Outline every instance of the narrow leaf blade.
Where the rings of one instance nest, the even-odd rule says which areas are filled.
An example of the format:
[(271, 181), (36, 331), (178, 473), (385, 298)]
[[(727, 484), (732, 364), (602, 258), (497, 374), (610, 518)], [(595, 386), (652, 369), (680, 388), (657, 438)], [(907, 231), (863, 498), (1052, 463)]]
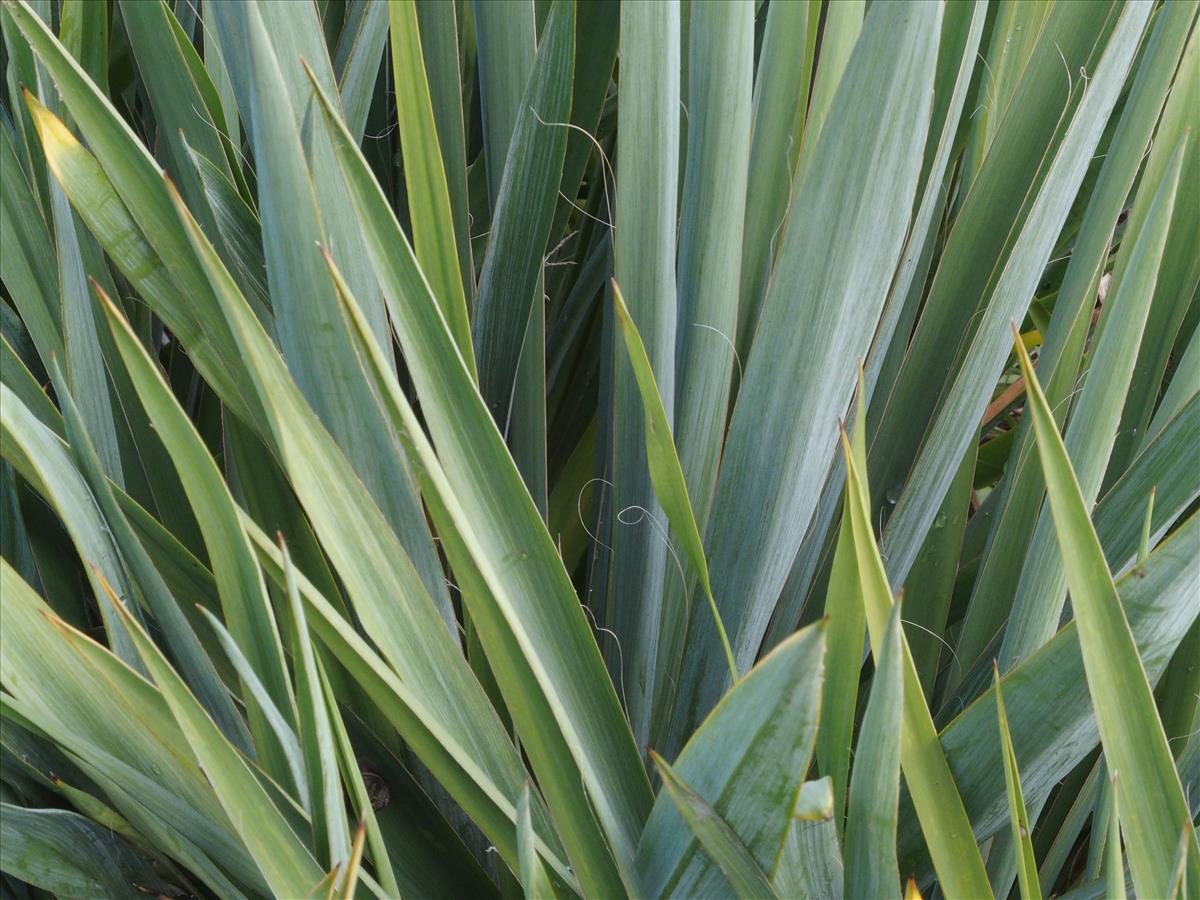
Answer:
[(1102, 741), (1110, 767), (1118, 776), (1116, 797), (1125, 814), (1130, 867), (1140, 896), (1167, 896), (1180, 827), (1191, 831), (1186, 870), (1189, 882), (1200, 883), (1200, 854), (1179, 779), (1135, 643), (1051, 411), (1022, 344), (1018, 341), (1017, 350), (1029, 392), (1031, 410), (1057, 536), (1062, 552), (1074, 608), (1089, 689), (1093, 698)]

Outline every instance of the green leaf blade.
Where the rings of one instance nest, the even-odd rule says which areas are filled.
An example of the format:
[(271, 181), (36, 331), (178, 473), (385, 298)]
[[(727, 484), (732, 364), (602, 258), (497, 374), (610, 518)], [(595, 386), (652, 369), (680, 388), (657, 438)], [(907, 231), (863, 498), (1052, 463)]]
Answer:
[[(812, 750), (817, 725), (823, 667), (824, 627), (819, 623), (794, 634), (755, 667), (721, 703), (680, 754), (672, 768), (733, 830), (764, 872), (772, 869), (786, 836)], [(643, 890), (651, 896), (728, 894), (729, 888), (719, 867), (708, 862), (697, 839), (685, 823), (667, 791), (661, 791), (637, 848)]]
[(901, 767), (901, 738), (904, 682), (900, 616), (901, 602), (893, 606), (884, 645), (879, 651), (878, 662), (861, 728), (850, 787), (845, 842), (846, 895), (850, 897), (894, 897), (900, 894), (896, 849), (896, 837)]
[(729, 826), (703, 798), (698, 794), (660, 757), (654, 755), (654, 763), (662, 778), (664, 790), (668, 793), (687, 825), (710, 857), (720, 868), (739, 898), (769, 898), (775, 895), (764, 873), (748, 850)]
[[(1117, 778), (1117, 798), (1127, 815), (1126, 828), (1130, 864), (1140, 895), (1167, 895), (1180, 827), (1189, 830), (1190, 817), (1141, 660), (1061, 438), (1023, 346), (1017, 346), (1030, 394), (1031, 407), (1049, 498), (1073, 600), (1085, 670), (1107, 759)], [(1186, 865), (1189, 881), (1200, 878), (1200, 854), (1193, 832)]]
[(397, 102), (397, 113), (404, 156), (404, 170), (413, 222), (413, 242), (419, 264), (430, 280), (431, 289), (438, 300), (460, 352), (473, 371), (474, 361), (466, 296), (460, 270), (447, 176), (435, 127), (434, 114), (418, 22), (418, 10), (415, 0), (387, 0)]
[[(907, 642), (903, 639), (903, 711), (901, 723), (901, 764), (940, 883), (947, 894), (968, 897), (989, 897), (992, 893), (962, 800), (939, 742)], [(859, 474), (851, 448), (842, 435), (847, 466), (846, 500), (862, 584), (862, 594), (873, 653), (878, 653), (885, 644), (887, 624), (893, 603), (891, 591), (872, 529), (868, 503), (869, 489)], [(865, 435), (858, 435), (856, 441), (865, 446)]]
[[(707, 542), (713, 585), (740, 669), (755, 656), (824, 486), (823, 466), (834, 456), (838, 421), (850, 405), (858, 361), (865, 357), (908, 226), (928, 124), (942, 7), (932, 4), (880, 4), (872, 8), (815, 147), (813, 161), (796, 202), (809, 212), (789, 218), (780, 239), (780, 264), (773, 275), (729, 428)], [(681, 677), (671, 735), (677, 740), (699, 722), (725, 690), (728, 681), (717, 652), (717, 634), (706, 617), (691, 617), (688, 644), (700, 648), (690, 654)], [(795, 322), (805, 322), (805, 340), (796, 340)]]
[(1022, 790), (1018, 765), (1004, 705), (998, 669), (994, 670), (994, 681), (999, 729), (1004, 758), (1005, 777), (1012, 831), (1012, 845), (1017, 856), (1019, 881), (1022, 900), (1040, 900), (1042, 894), (1038, 879), (1037, 864), (1032, 843), (1032, 830)]

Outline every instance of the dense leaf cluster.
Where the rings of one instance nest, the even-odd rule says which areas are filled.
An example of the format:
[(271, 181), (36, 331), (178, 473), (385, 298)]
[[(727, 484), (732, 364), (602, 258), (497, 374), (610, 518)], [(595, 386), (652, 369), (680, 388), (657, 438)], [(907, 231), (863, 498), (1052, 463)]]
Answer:
[(0, 897), (854, 897), (1195, 897), (1200, 889), (1200, 464), (1200, 41), (1195, 0), (2, 0), (0, 68)]

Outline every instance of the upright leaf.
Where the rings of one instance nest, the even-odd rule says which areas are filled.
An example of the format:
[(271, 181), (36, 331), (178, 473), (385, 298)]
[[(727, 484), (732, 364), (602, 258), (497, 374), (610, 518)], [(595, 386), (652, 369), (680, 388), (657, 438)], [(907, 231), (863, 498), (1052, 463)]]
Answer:
[[(502, 430), (507, 434), (518, 364), (524, 357), (523, 343), (533, 307), (543, 302), (539, 285), (550, 226), (557, 203), (567, 137), (575, 47), (575, 0), (558, 0), (546, 25), (529, 79), (520, 100), (495, 197), (490, 234), (480, 276), (475, 322), (475, 344), (480, 376), (480, 390)], [(545, 353), (531, 346), (528, 353)]]
[(331, 63), (338, 82), (339, 95), (348, 127), (361, 141), (374, 98), (389, 31), (387, 24), (390, 10), (382, 0), (370, 0), (353, 6), (331, 55)]
[(738, 672), (712, 591), (700, 536), (684, 476), (671, 433), (668, 419), (646, 350), (615, 280), (611, 283), (617, 322), (621, 331), (644, 409), (646, 442), (646, 462), (655, 493), (705, 592), (728, 663), (731, 680), (736, 683)]
[[(284, 669), (283, 653), (266, 589), (252, 551), (240, 529), (232, 497), (204, 442), (172, 395), (168, 385), (112, 301), (102, 296), (102, 301), (117, 348), (142, 401), (170, 453), (191, 505), (197, 510), (214, 573), (226, 623), (274, 706), (289, 716), (293, 707), (290, 685)], [(265, 769), (285, 784), (290, 768), (265, 714), (243, 684), (251, 731)]]
[(437, 133), (419, 26), (416, 0), (389, 0), (388, 7), (398, 120), (404, 163), (405, 180), (413, 226), (413, 243), (419, 264), (429, 280), (459, 350), (472, 370), (474, 363), (466, 296), (460, 271), (447, 177)]
[(994, 672), (994, 680), (999, 730), (1003, 750), (1005, 777), (1012, 831), (1012, 845), (1017, 856), (1017, 869), (1022, 900), (1039, 900), (1042, 894), (1038, 880), (1037, 864), (1032, 844), (1032, 827), (1027, 813), (1021, 785), (1019, 769), (1003, 701), (998, 668)]
[[(178, 206), (180, 217), (199, 256), (252, 376), (283, 464), (315, 531), (344, 585), (355, 612), (395, 672), (424, 709), (437, 709), (436, 722), (440, 734), (449, 736), (454, 745), (469, 747), (473, 762), (512, 804), (524, 778), (523, 766), (510, 740), (413, 567), (364, 485), (355, 477), (349, 463), (304, 400), (283, 361), (212, 248), (184, 207)], [(447, 338), (443, 320), (429, 297), (429, 311)], [(492, 834), (495, 841), (504, 841), (508, 834)], [(489, 817), (489, 830), (501, 827)], [(461, 358), (452, 352), (451, 358), (461, 367)]]
[(454, 4), (442, 3), (435, 0), (417, 0), (417, 9), (423, 64), (427, 76), (433, 115), (440, 144), (440, 155), (448, 190), (461, 279), (468, 308), (473, 306), (475, 291), (475, 267), (472, 257), (470, 227), (468, 211), (466, 159), (467, 148), (463, 107), (464, 102), (460, 53), (459, 25), (465, 11)]
[[(942, 5), (876, 4), (870, 12), (814, 150), (812, 164), (796, 201), (806, 214), (789, 218), (781, 239), (780, 260), (764, 301), (762, 317), (729, 428), (707, 542), (715, 595), (730, 626), (732, 645), (740, 668), (755, 655), (821, 492), (824, 465), (832, 456), (837, 438), (837, 421), (849, 405), (857, 362), (865, 356), (907, 229), (925, 141)], [(717, 636), (708, 618), (693, 616), (689, 623), (688, 645), (692, 648), (682, 674), (671, 736), (680, 741), (719, 698), (729, 682), (717, 652)], [(796, 340), (795, 324), (804, 322), (804, 338)]]
[[(1065, 443), (1087, 507), (1094, 505), (1117, 433), (1120, 411), (1111, 398), (1126, 394), (1140, 346), (1171, 223), (1184, 155), (1186, 136), (1172, 154), (1172, 160), (1156, 186), (1145, 182), (1143, 190), (1153, 199), (1148, 213), (1152, 225), (1142, 230), (1128, 252), (1129, 263), (1119, 287), (1109, 299), (1098, 327), (1102, 329), (1090, 354), (1089, 369), (1065, 432)], [(1056, 630), (1067, 589), (1065, 567), (1051, 537), (1052, 524), (1049, 507), (1043, 506), (1025, 562), (1012, 615), (1001, 649), (1000, 664), (1006, 668), (1048, 639)]]
[[(1086, 173), (1088, 159), (1118, 98), (1151, 9), (1147, 5), (1124, 6), (1117, 23), (1046, 176), (993, 288), (989, 293), (983, 314), (972, 331), (952, 384), (924, 396), (938, 396), (941, 405), (933, 422), (918, 432), (921, 448), (882, 540), (890, 579), (902, 582), (943, 499), (982, 416), (1009, 350), (1002, 337), (1010, 320), (1023, 315), (1069, 209), (1068, 199), (1075, 196)], [(888, 433), (881, 433), (876, 447), (888, 446)], [(996, 225), (985, 217), (982, 228), (993, 231)], [(892, 490), (898, 479), (886, 478), (883, 485)], [(897, 403), (895, 416), (910, 416)], [(905, 454), (889, 455), (889, 467)], [(910, 357), (918, 352), (915, 338)], [(904, 427), (917, 428), (909, 418)], [(968, 266), (979, 266), (973, 258)]]
[(791, 173), (788, 156), (794, 132), (802, 130), (815, 45), (816, 24), (809, 21), (820, 13), (811, 2), (769, 3), (754, 86), (752, 147), (749, 161), (746, 207), (740, 274), (737, 335), (733, 336), (739, 358), (746, 359), (757, 323), (758, 310), (777, 253), (777, 234), (786, 213), (790, 193)]
[[(482, 558), (497, 564), (494, 576), (506, 589), (494, 597), (517, 646), (498, 629), (488, 655), (507, 657), (516, 670), (535, 676), (543, 693), (556, 698), (552, 708), (614, 856), (628, 866), (650, 802), (648, 783), (638, 753), (580, 604), (559, 556), (483, 402), (471, 382), (395, 218), (360, 153), (325, 102), (323, 109), (367, 242), (439, 460), (482, 545)], [(515, 680), (505, 689), (506, 697), (518, 696), (524, 684)], [(517, 728), (530, 733), (542, 724), (532, 719)]]
[(1186, 866), (1188, 881), (1200, 884), (1200, 853), (1181, 786), (1136, 645), (1051, 412), (1022, 345), (1017, 350), (1030, 396), (1030, 413), (1034, 418), (1038, 449), (1072, 597), (1087, 682), (1093, 700), (1102, 743), (1110, 767), (1118, 774), (1116, 798), (1126, 816), (1124, 831), (1128, 843), (1129, 863), (1139, 895), (1166, 896), (1180, 828), (1191, 835)]
[[(828, 619), (827, 655), (820, 728), (818, 732), (816, 752), (820, 770), (831, 779), (835, 826), (840, 837), (844, 829), (851, 754), (866, 631), (866, 616), (850, 514), (844, 508), (825, 601), (825, 613)], [(865, 456), (861, 456), (865, 443), (865, 408), (860, 377), (860, 392), (852, 428), (855, 438), (852, 445), (860, 454), (859, 464), (865, 467)]]
[(488, 208), (494, 210), (501, 188), (502, 178), (517, 122), (521, 115), (523, 97), (535, 64), (537, 33), (534, 3), (523, 0), (472, 0), (478, 70)]
[[(986, 897), (991, 894), (983, 864), (962, 800), (938, 740), (906, 639), (902, 640), (903, 660), (903, 712), (901, 724), (901, 766), (942, 888), (949, 896)], [(866, 616), (873, 652), (877, 654), (885, 644), (887, 623), (892, 604), (891, 592), (872, 528), (868, 503), (869, 489), (858, 473), (853, 452), (842, 434), (847, 467), (846, 505), (850, 517)], [(855, 439), (865, 443), (865, 435)]]
[(866, 4), (863, 0), (844, 0), (827, 8), (821, 33), (819, 53), (810, 97), (802, 131), (803, 141), (799, 149), (793, 148), (790, 154), (795, 161), (795, 179), (802, 185), (818, 139), (855, 44), (862, 30)]
[[(697, 524), (697, 546), (707, 525), (723, 443), (736, 356), (735, 347), (739, 297), (738, 293), (750, 150), (753, 67), (753, 10), (745, 3), (702, 3), (692, 5), (688, 63), (689, 79), (688, 153), (681, 202), (677, 281), (679, 319), (676, 336), (676, 391), (673, 429), (683, 475)], [(690, 601), (695, 576), (668, 567), (663, 588), (663, 625), (653, 678), (656, 684), (651, 735), (653, 739), (669, 725), (673, 690), (684, 654), (686, 630), (680, 626), (693, 612)], [(702, 582), (711, 607), (711, 590), (706, 572)], [(658, 501), (672, 518), (659, 490)], [(727, 638), (722, 647), (729, 654)]]
[[(268, 285), (274, 298), (279, 347), (302, 393), (343, 450), (392, 527), (439, 608), (449, 633), (457, 637), (454, 616), (431, 538), (404, 457), (397, 456), (366, 392), (316, 244), (347, 260), (347, 271), (356, 285), (369, 280), (353, 250), (361, 242), (340, 190), (340, 177), (324, 169), (334, 166), (323, 131), (310, 163), (301, 132), (302, 115), (292, 108), (308, 102), (304, 72), (298, 61), (279, 57), (299, 35), (294, 29), (305, 19), (299, 10), (288, 22), (278, 23), (276, 4), (215, 4), (208, 12), (209, 27), (225, 53), (258, 164), (256, 180)], [(377, 293), (364, 291), (377, 333), (385, 333)], [(320, 65), (311, 55), (308, 65)], [(268, 24), (283, 26), (269, 31)]]
[[(944, 188), (965, 103), (988, 10), (985, 0), (969, 4), (947, 4), (939, 44), (930, 127), (922, 173), (924, 188), (883, 310), (875, 339), (865, 361), (866, 397), (872, 398), (877, 385), (890, 385), (905, 350), (924, 295), (924, 281), (934, 256), (934, 246), (947, 199)], [(844, 474), (839, 452), (831, 453), (830, 469), (811, 528), (799, 547), (763, 645), (773, 647), (796, 623), (832, 547), (834, 521), (840, 506)]]
[[(658, 3), (622, 3), (620, 30), (621, 89), (618, 95), (618, 128), (623, 137), (618, 143), (613, 254), (615, 278), (627, 294), (630, 316), (642, 339), (661, 395), (667, 424), (673, 427), (677, 306), (676, 283), (676, 229), (679, 180), (681, 39), (679, 0)], [(647, 437), (632, 369), (614, 340), (612, 367), (609, 468), (607, 478), (612, 483), (603, 502), (611, 509), (605, 626), (613, 633), (604, 646), (610, 672), (623, 683), (629, 718), (639, 745), (648, 742), (660, 637), (664, 629), (680, 627), (678, 622), (663, 622), (663, 585), (672, 554), (646, 462)], [(712, 652), (722, 658), (715, 639)]]
[(575, 764), (568, 736), (556, 727), (554, 707), (557, 691), (539, 685), (530, 655), (520, 646), (519, 631), (504, 619), (504, 608), (495, 602), (509, 600), (507, 586), (477, 529), (466, 515), (416, 417), (384, 361), (377, 345), (373, 345), (362, 317), (335, 268), (331, 270), (343, 298), (347, 315), (358, 331), (365, 370), (376, 380), (383, 407), (417, 466), (423, 493), (472, 617), (472, 626), (488, 656), (489, 668), (521, 730), (523, 747), (531, 759), (553, 808), (559, 812), (558, 827), (583, 883), (596, 891), (619, 890), (610, 852), (597, 832), (595, 819), (589, 812), (580, 770)]
[[(1055, 311), (1039, 352), (1040, 380), (1053, 408), (1065, 414), (1064, 400), (1075, 390), (1080, 358), (1087, 338), (1102, 268), (1108, 255), (1114, 228), (1139, 169), (1185, 43), (1186, 23), (1196, 12), (1182, 3), (1166, 6), (1152, 34), (1088, 204), (1055, 305)], [(1023, 558), (1033, 534), (1030, 524), (1037, 515), (1044, 488), (1033, 447), (1032, 422), (1023, 416), (1007, 468), (1007, 477), (998, 488), (1000, 504), (994, 516), (996, 523), (988, 539), (956, 651), (959, 660), (950, 671), (949, 684), (958, 682), (999, 630), (1009, 612), (1021, 575)]]
[(860, 732), (850, 788), (845, 844), (846, 896), (851, 897), (897, 897), (900, 892), (896, 854), (896, 835), (901, 765), (901, 744), (904, 680), (900, 616), (901, 602), (893, 606), (883, 647), (879, 649), (878, 661)]

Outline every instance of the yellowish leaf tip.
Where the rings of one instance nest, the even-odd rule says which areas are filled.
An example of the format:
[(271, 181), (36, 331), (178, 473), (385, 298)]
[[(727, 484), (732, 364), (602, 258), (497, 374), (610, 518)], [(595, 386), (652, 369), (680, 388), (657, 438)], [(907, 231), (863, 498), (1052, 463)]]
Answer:
[[(44, 106), (37, 97), (22, 83), (21, 88), (24, 101), (44, 146), (52, 139), (57, 141), (65, 133), (68, 138), (73, 139), (64, 123)], [(52, 163), (52, 156), (48, 153), (48, 161)]]
[(628, 310), (624, 300), (623, 295), (615, 278), (609, 279), (613, 295), (613, 301), (616, 314), (617, 320), (623, 332), (626, 331), (629, 319)]

